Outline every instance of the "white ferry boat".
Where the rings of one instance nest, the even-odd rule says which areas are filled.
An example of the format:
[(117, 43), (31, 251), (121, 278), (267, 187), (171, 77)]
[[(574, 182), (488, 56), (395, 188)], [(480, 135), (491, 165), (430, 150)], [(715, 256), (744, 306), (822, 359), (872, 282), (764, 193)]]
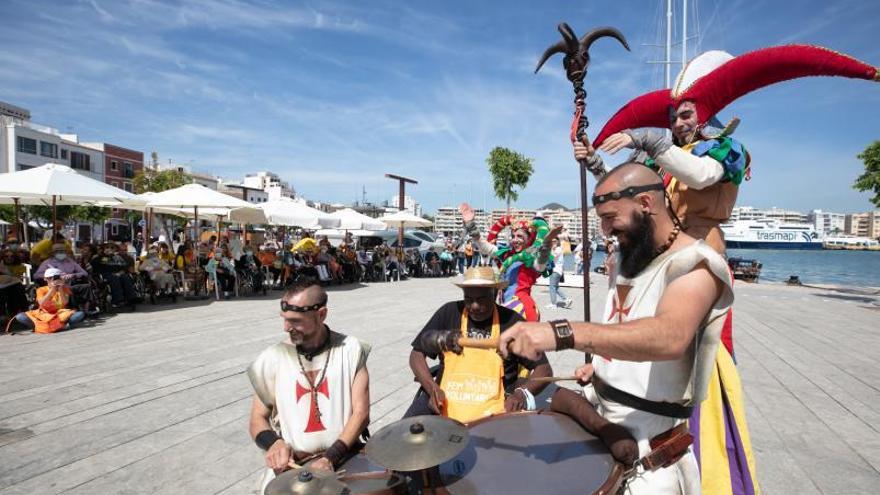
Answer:
[(720, 225), (725, 237), (726, 247), (730, 249), (781, 249), (804, 250), (823, 250), (823, 241), (811, 224), (783, 224), (773, 220), (744, 220)]

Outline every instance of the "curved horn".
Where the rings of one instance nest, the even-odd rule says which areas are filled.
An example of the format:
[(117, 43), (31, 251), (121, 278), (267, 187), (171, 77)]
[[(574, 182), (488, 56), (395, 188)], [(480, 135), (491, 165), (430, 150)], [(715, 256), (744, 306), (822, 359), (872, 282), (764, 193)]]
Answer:
[(606, 27), (597, 28), (583, 36), (580, 41), (580, 48), (587, 54), (591, 45), (597, 40), (604, 37), (611, 37), (617, 39), (626, 50), (631, 51), (627, 41), (621, 32), (615, 28), (606, 26)]
[(537, 73), (546, 61), (553, 55), (557, 53), (567, 53), (567, 47), (565, 41), (560, 41), (547, 49), (542, 56), (539, 61), (534, 72)]
[(563, 22), (558, 25), (557, 29), (561, 34), (566, 44), (568, 53), (573, 55), (573, 54), (577, 53), (578, 47), (578, 40), (576, 35), (568, 24)]

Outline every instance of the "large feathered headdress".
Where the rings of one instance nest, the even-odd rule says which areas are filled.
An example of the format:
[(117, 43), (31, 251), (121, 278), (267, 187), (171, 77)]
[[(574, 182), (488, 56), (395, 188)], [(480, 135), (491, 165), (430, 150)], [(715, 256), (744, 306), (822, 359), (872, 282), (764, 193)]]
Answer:
[(669, 128), (671, 109), (675, 109), (682, 101), (691, 101), (695, 104), (700, 124), (704, 124), (733, 101), (748, 93), (775, 83), (808, 76), (838, 76), (880, 81), (880, 70), (849, 56), (821, 47), (805, 45), (786, 45), (761, 49), (735, 57), (719, 51), (708, 52), (696, 58), (685, 67), (672, 90), (667, 89), (657, 90), (640, 96), (632, 100), (615, 113), (594, 140), (593, 146), (598, 148), (607, 137), (622, 130), (648, 127)]

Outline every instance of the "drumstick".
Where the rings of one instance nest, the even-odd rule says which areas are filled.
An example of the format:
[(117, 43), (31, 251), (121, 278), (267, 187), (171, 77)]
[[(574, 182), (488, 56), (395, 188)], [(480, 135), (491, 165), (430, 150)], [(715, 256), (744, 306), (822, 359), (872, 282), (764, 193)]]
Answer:
[(493, 349), (497, 348), (499, 343), (498, 339), (478, 339), (465, 337), (461, 337), (458, 342), (460, 346), (465, 347), (469, 347), (483, 349)]
[(556, 377), (550, 376), (552, 377), (540, 377), (530, 378), (527, 380), (539, 383), (549, 383), (563, 381), (576, 381), (580, 379), (575, 376), (564, 376)]

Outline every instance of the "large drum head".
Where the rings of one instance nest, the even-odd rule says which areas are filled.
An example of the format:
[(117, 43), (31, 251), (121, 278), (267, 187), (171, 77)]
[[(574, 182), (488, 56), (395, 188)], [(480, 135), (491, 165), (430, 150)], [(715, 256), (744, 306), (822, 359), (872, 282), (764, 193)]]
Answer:
[(582, 495), (613, 487), (621, 471), (602, 441), (587, 432), (567, 416), (548, 412), (503, 414), (473, 423), (469, 426), (470, 442), (462, 453), (440, 466), (441, 481), (451, 495), (501, 494), (508, 495), (529, 494)]

